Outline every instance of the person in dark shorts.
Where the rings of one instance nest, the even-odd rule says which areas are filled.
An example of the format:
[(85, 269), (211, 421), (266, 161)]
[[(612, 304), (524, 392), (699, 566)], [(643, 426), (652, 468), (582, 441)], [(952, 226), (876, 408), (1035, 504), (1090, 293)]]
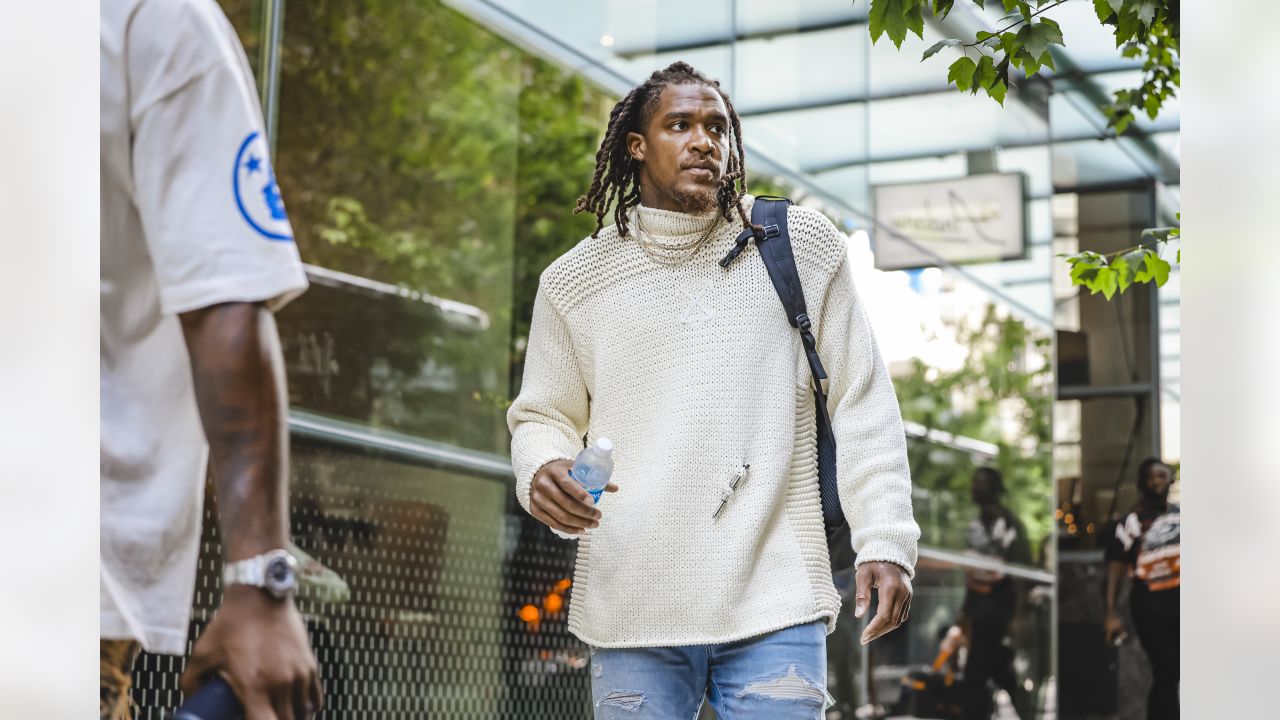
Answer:
[[(1012, 579), (999, 571), (970, 568), (966, 570), (966, 591), (960, 616), (943, 641), (943, 647), (952, 655), (966, 639), (969, 648), (964, 670), (962, 693), (965, 719), (987, 720), (993, 711), (993, 685), (1015, 697), (1016, 692), (1012, 650), (1004, 643), (1017, 608), (1017, 590)], [(971, 553), (997, 562), (1031, 564), (1030, 547), (1023, 524), (1002, 502), (1004, 487), (1002, 474), (996, 468), (980, 467), (972, 473), (972, 500), (979, 506), (979, 516), (973, 520), (966, 532), (966, 542)]]

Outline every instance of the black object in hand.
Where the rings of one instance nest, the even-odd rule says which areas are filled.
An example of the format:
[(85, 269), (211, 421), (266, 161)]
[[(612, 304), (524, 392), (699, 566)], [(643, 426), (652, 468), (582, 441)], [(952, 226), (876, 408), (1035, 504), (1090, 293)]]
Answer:
[(244, 720), (243, 707), (227, 682), (220, 676), (215, 676), (174, 712), (169, 720)]

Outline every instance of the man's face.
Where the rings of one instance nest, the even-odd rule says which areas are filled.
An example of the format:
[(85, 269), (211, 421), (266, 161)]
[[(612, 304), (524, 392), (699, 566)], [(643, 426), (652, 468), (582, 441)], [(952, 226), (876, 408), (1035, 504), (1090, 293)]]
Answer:
[(976, 475), (972, 478), (971, 495), (973, 501), (979, 505), (987, 505), (994, 504), (998, 499), (998, 493), (994, 481), (986, 475)]
[(701, 84), (670, 85), (664, 89), (643, 133), (628, 133), (628, 149), (633, 157), (641, 161), (640, 180), (643, 201), (652, 207), (694, 213), (705, 212), (715, 207), (718, 184), (725, 171), (730, 123), (726, 106), (717, 90)]
[(1167, 497), (1172, 481), (1172, 471), (1168, 466), (1161, 464), (1157, 464), (1152, 466), (1149, 471), (1146, 483), (1146, 488), (1147, 494), (1153, 497), (1162, 499)]

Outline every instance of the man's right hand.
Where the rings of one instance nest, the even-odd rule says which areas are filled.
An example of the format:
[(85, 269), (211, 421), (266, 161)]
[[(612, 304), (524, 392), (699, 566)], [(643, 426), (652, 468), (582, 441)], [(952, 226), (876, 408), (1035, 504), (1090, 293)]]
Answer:
[(261, 588), (233, 584), (226, 588), (221, 606), (204, 632), (196, 642), (182, 678), (184, 696), (191, 697), (212, 673), (222, 674), (244, 707), (246, 720), (310, 720), (323, 706), (323, 695), (315, 658), (309, 644), (304, 624), (292, 601), (273, 598)]
[(1121, 643), (1127, 638), (1127, 632), (1123, 620), (1114, 612), (1108, 614), (1104, 623), (1105, 633), (1105, 639), (1108, 644), (1117, 644)]
[[(550, 527), (563, 533), (575, 535), (582, 534), (587, 529), (597, 527), (601, 514), (593, 502), (589, 493), (568, 474), (574, 464), (568, 460), (559, 460), (548, 463), (538, 470), (532, 482), (530, 490), (530, 510), (534, 517)], [(605, 492), (615, 492), (620, 488), (615, 483), (608, 483)]]

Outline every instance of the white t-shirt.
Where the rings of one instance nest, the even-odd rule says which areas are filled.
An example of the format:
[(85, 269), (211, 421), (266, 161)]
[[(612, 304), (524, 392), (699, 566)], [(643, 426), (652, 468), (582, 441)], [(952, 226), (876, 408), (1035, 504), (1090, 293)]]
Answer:
[(233, 29), (214, 0), (103, 0), (101, 7), (101, 406), (101, 638), (139, 640), (148, 651), (181, 654), (185, 649), (199, 541), (207, 447), (194, 398), (190, 363), (177, 314), (224, 302), (263, 301), (276, 310), (308, 285), (269, 160), (261, 111), (245, 54)]

